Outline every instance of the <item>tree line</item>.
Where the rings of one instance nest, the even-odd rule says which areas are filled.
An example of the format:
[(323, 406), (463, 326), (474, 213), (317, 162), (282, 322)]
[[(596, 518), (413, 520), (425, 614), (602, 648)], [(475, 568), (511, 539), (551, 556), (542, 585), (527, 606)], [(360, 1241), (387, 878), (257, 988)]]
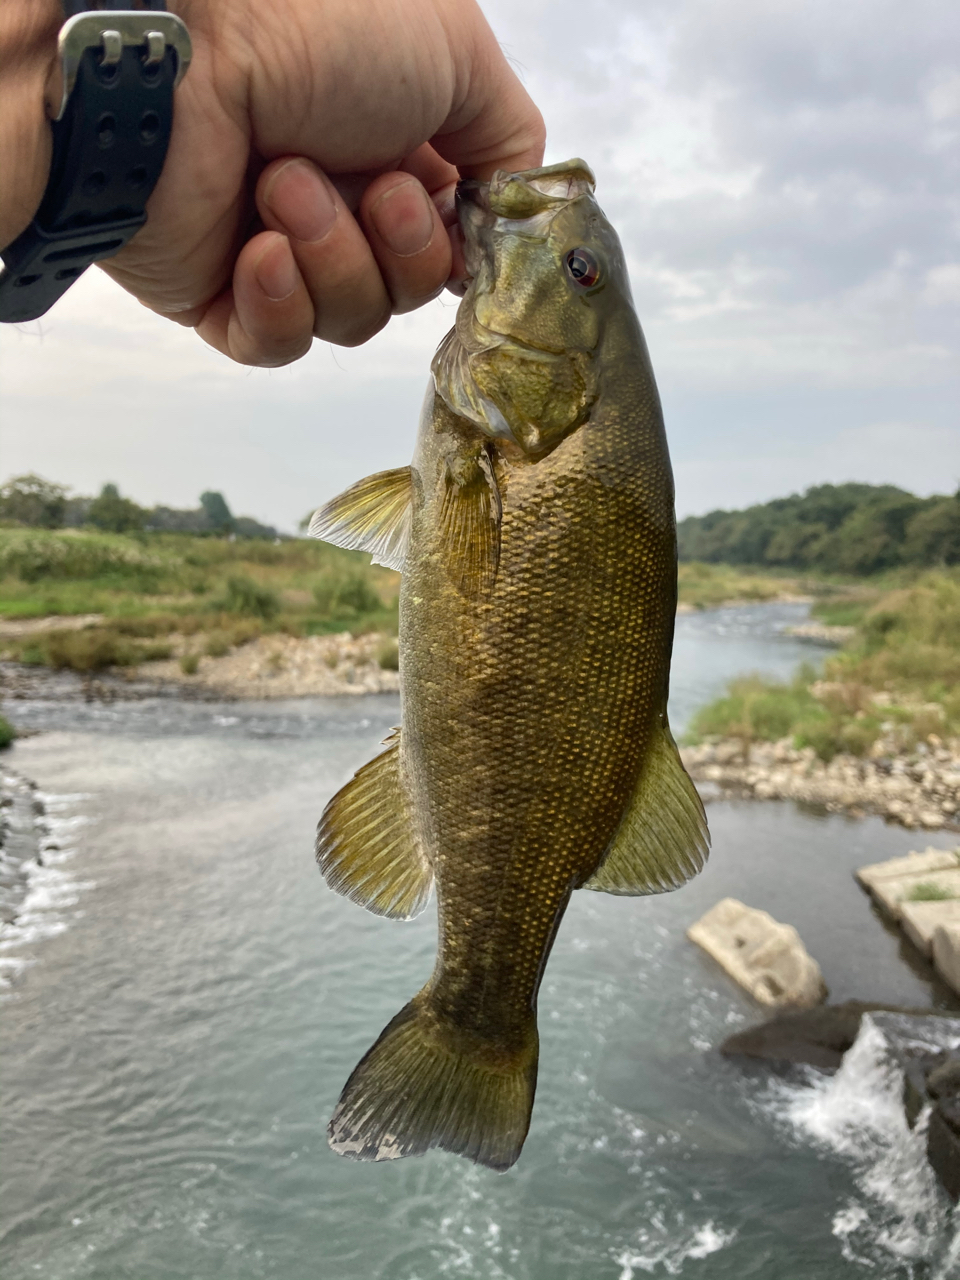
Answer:
[(813, 486), (804, 492), (737, 511), (717, 510), (703, 516), (686, 518), (677, 525), (680, 560), (867, 575), (902, 566), (930, 567), (960, 564), (960, 494), (920, 498), (893, 485), (846, 484)]
[(68, 488), (31, 473), (12, 478), (0, 487), (0, 522), (47, 529), (92, 527), (108, 532), (175, 532), (201, 535), (275, 539), (279, 536), (275, 528), (262, 524), (250, 517), (235, 517), (220, 491), (206, 491), (200, 495), (198, 508), (180, 509), (163, 506), (143, 507), (120, 493), (117, 484), (105, 483), (97, 497), (71, 496)]

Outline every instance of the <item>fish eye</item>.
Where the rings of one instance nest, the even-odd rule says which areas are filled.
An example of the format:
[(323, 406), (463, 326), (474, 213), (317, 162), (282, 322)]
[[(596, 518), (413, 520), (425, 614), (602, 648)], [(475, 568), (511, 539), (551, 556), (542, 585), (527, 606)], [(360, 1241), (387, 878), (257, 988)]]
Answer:
[(590, 288), (597, 284), (601, 276), (601, 268), (598, 259), (590, 249), (581, 246), (570, 250), (565, 256), (564, 262), (568, 273), (576, 284), (583, 288)]

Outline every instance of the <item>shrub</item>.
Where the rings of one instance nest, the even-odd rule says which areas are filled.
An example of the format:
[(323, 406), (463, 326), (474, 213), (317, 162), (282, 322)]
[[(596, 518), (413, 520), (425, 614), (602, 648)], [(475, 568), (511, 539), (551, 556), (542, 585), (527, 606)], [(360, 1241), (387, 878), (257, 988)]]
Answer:
[(320, 612), (326, 616), (356, 617), (384, 610), (382, 599), (365, 576), (359, 573), (352, 573), (340, 578), (330, 573), (313, 586), (314, 599)]
[(186, 653), (180, 659), (179, 665), (181, 671), (184, 675), (191, 676), (197, 673), (200, 659), (198, 653)]
[(221, 632), (214, 632), (208, 637), (205, 647), (205, 653), (212, 658), (218, 658), (224, 656), (229, 652), (230, 644), (226, 636)]
[(268, 588), (259, 586), (249, 577), (235, 575), (228, 578), (226, 594), (223, 604), (225, 610), (232, 613), (249, 615), (269, 622), (279, 612), (280, 604), (278, 594)]
[(4, 716), (0, 715), (0, 750), (9, 747), (12, 743), (16, 736), (16, 732), (13, 726)]
[(377, 660), (380, 667), (385, 670), (398, 671), (400, 663), (398, 642), (394, 639), (388, 639), (380, 646), (377, 652)]
[(137, 660), (137, 650), (132, 643), (110, 630), (101, 628), (91, 628), (86, 630), (52, 632), (45, 636), (41, 642), (46, 664), (56, 669), (66, 668), (82, 672), (102, 670), (115, 665), (122, 666), (133, 665)]

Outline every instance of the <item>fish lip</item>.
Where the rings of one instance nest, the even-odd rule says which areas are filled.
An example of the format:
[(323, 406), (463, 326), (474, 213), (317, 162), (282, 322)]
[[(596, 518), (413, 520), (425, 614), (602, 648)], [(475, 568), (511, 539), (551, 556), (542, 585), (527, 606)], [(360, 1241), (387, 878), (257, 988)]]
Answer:
[(455, 205), (459, 216), (462, 206), (471, 206), (486, 209), (488, 204), (485, 196), (489, 187), (489, 183), (483, 183), (476, 179), (465, 178), (458, 180), (455, 191)]

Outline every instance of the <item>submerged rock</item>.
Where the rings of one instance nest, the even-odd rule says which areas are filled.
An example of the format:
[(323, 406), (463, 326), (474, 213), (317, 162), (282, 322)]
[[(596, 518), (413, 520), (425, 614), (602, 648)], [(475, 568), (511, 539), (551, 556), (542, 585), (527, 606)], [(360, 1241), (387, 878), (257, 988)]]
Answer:
[(840, 1004), (780, 1014), (763, 1023), (731, 1035), (720, 1046), (720, 1053), (726, 1056), (741, 1056), (781, 1063), (794, 1063), (810, 1065), (829, 1071), (838, 1069), (846, 1052), (852, 1047), (858, 1035), (863, 1014), (881, 1011), (925, 1016), (935, 1011), (910, 1009), (888, 1004), (851, 1000)]
[(777, 921), (765, 911), (751, 908), (732, 897), (720, 901), (687, 931), (687, 936), (715, 959), (729, 975), (762, 1004), (777, 1007), (789, 1006), (808, 1007), (817, 1004), (826, 998), (827, 992), (819, 966), (808, 954), (795, 928)]
[[(845, 1100), (838, 1113), (840, 1123), (852, 1133), (870, 1128), (872, 1107), (869, 1092), (872, 1083), (881, 1080), (891, 1102), (902, 1101), (906, 1121), (902, 1131), (905, 1140), (910, 1128), (922, 1140), (928, 1162), (951, 1199), (960, 1200), (960, 1019), (945, 1012), (902, 1008), (871, 1002), (849, 1001), (839, 1005), (778, 1015), (761, 1024), (730, 1036), (719, 1049), (727, 1057), (749, 1057), (777, 1064), (798, 1063), (837, 1073), (838, 1091), (834, 1096)], [(861, 1097), (861, 1089), (868, 1089), (867, 1098)]]

